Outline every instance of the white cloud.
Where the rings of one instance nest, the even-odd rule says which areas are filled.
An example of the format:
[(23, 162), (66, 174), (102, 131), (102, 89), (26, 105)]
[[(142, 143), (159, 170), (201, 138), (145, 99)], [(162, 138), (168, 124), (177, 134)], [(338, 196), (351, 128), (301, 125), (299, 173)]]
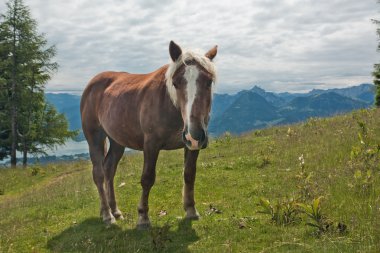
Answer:
[[(366, 1), (348, 0), (295, 0), (279, 1), (269, 0), (241, 1), (223, 0), (201, 1), (162, 1), (144, 0), (124, 1), (118, 0), (106, 1), (72, 0), (60, 1), (24, 0), (31, 9), (32, 15), (37, 19), (40, 31), (46, 33), (49, 42), (57, 45), (58, 53), (56, 59), (60, 66), (60, 70), (48, 84), (47, 88), (83, 89), (90, 78), (98, 72), (105, 70), (122, 70), (132, 72), (150, 72), (168, 62), (168, 43), (172, 39), (184, 46), (201, 48), (205, 51), (217, 43), (219, 47), (217, 62), (219, 77), (218, 92), (233, 92), (256, 85), (275, 91), (301, 91), (314, 88), (340, 87), (372, 81), (371, 73), (373, 64), (379, 61), (379, 56), (376, 52), (377, 40), (374, 26), (370, 20), (377, 17), (379, 5), (373, 0)], [(0, 12), (5, 9), (5, 0), (0, 0)]]

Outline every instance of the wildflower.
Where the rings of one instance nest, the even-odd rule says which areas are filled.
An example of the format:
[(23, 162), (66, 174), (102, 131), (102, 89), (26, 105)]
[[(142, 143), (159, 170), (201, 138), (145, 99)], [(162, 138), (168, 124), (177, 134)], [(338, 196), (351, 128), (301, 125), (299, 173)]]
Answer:
[(303, 154), (300, 154), (302, 155), (298, 158), (300, 162), (300, 166), (303, 167), (305, 163)]
[(288, 137), (292, 135), (292, 131), (290, 127), (289, 127), (287, 131), (287, 135)]

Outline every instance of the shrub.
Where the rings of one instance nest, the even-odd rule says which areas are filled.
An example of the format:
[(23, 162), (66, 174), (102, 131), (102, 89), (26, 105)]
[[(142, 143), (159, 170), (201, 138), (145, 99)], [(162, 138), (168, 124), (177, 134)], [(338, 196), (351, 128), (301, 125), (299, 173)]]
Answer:
[(347, 229), (346, 225), (340, 222), (336, 224), (331, 220), (325, 216), (322, 212), (321, 208), (320, 201), (323, 198), (320, 196), (312, 201), (312, 203), (310, 204), (299, 203), (297, 204), (308, 217), (310, 221), (306, 223), (306, 225), (317, 228), (316, 232), (318, 235), (329, 232), (331, 233), (336, 232), (344, 233), (348, 230)]
[(258, 212), (260, 213), (267, 214), (271, 216), (271, 221), (278, 225), (287, 225), (296, 223), (300, 221), (299, 217), (298, 216), (298, 211), (296, 203), (293, 199), (285, 199), (282, 201), (277, 202), (277, 204), (273, 205), (270, 201), (264, 198), (261, 198), (258, 205), (262, 207), (262, 210)]

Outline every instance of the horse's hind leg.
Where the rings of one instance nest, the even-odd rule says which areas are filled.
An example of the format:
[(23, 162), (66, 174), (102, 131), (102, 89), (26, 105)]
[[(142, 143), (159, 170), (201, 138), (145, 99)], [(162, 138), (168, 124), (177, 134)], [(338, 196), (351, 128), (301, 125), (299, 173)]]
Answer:
[(93, 179), (96, 185), (99, 194), (101, 205), (100, 209), (100, 213), (104, 222), (108, 225), (114, 223), (116, 218), (111, 214), (106, 191), (104, 187), (105, 175), (103, 167), (103, 163), (105, 155), (105, 141), (106, 135), (102, 129), (91, 130), (91, 134), (87, 134), (86, 136), (89, 146), (90, 157), (93, 165)]
[(122, 213), (121, 212), (118, 208), (116, 202), (114, 190), (114, 178), (116, 171), (118, 163), (123, 155), (124, 153), (125, 148), (114, 141), (110, 138), (108, 138), (110, 143), (110, 147), (105, 159), (104, 163), (105, 179), (105, 184), (107, 189), (107, 193), (108, 201), (112, 213), (115, 218), (118, 218), (123, 219)]

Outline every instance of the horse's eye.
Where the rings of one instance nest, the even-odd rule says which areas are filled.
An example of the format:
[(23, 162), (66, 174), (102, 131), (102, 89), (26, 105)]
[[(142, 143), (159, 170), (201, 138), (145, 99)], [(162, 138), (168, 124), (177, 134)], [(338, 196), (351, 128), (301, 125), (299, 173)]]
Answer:
[(211, 81), (213, 80), (211, 80), (207, 82), (207, 87), (211, 87), (213, 82)]
[(178, 87), (177, 83), (173, 82), (173, 86), (177, 89), (178, 89)]

